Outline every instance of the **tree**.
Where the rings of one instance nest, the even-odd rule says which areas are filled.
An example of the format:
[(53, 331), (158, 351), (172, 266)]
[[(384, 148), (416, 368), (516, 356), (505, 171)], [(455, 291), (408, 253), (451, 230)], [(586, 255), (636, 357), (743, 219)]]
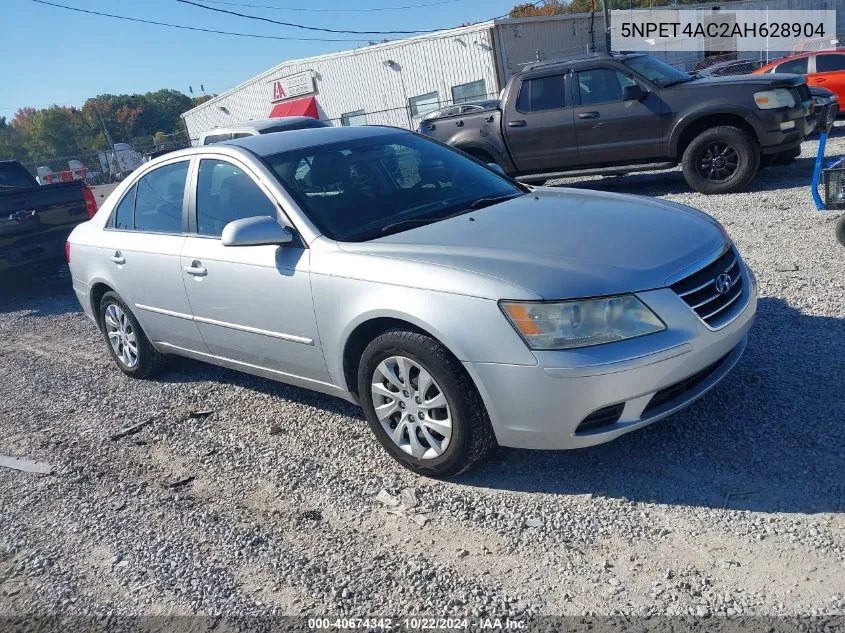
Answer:
[(556, 15), (575, 12), (569, 9), (571, 5), (565, 4), (559, 0), (545, 0), (547, 1), (540, 5), (530, 3), (520, 4), (513, 7), (509, 14), (509, 18), (518, 18)]

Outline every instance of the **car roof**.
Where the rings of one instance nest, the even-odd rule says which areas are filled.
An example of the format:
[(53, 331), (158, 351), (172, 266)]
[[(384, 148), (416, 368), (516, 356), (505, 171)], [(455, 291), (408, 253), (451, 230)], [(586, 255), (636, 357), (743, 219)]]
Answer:
[(839, 47), (841, 48), (835, 48), (809, 51), (792, 55), (775, 60), (767, 64), (760, 69), (761, 70), (767, 69), (785, 62), (821, 54), (845, 54), (845, 48)]
[(203, 133), (205, 136), (225, 131), (252, 130), (260, 132), (268, 129), (299, 125), (303, 123), (312, 123), (317, 120), (312, 117), (300, 116), (289, 116), (266, 119), (252, 120), (234, 124), (221, 126), (211, 129)]
[(647, 53), (637, 52), (595, 52), (551, 59), (530, 63), (524, 66), (521, 72), (536, 70), (560, 66), (568, 66), (580, 63), (584, 63), (596, 60), (622, 60), (640, 56), (645, 56)]
[(400, 128), (384, 126), (351, 126), (349, 127), (331, 127), (300, 129), (287, 131), (282, 134), (269, 134), (245, 137), (222, 142), (216, 145), (229, 145), (244, 148), (262, 157), (284, 152), (333, 143), (400, 134), (413, 135), (410, 131)]

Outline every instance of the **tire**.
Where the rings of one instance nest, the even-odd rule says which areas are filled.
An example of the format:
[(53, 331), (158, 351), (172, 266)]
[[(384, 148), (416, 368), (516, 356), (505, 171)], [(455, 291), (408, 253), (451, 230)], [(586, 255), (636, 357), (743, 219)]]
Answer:
[[(152, 346), (135, 317), (117, 293), (110, 291), (104, 294), (101, 300), (98, 315), (101, 330), (108, 349), (113, 359), (121, 371), (130, 377), (142, 379), (152, 376), (161, 369), (165, 357)], [(113, 339), (117, 341), (117, 347), (111, 343)], [(120, 353), (119, 350), (129, 350), (125, 353)]]
[[(744, 191), (757, 173), (760, 163), (760, 149), (754, 138), (742, 129), (730, 126), (718, 126), (704, 131), (694, 138), (683, 153), (682, 164), (684, 178), (693, 189), (707, 195), (733, 193)], [(710, 160), (709, 167), (704, 167), (703, 162)], [(708, 169), (713, 170), (706, 176)]]
[(836, 223), (835, 232), (836, 237), (840, 244), (845, 247), (845, 215), (842, 215)]
[[(442, 344), (427, 335), (400, 329), (392, 329), (375, 338), (362, 353), (358, 374), (358, 394), (368, 422), (377, 439), (391, 456), (404, 466), (418, 474), (439, 478), (458, 474), (467, 470), (484, 458), (495, 444), (494, 435), (482, 400), (473, 382), (460, 363)], [(422, 386), (424, 393), (418, 393), (423, 372), (428, 373), (432, 381), (429, 387)], [(406, 398), (398, 387), (410, 383)], [(400, 358), (405, 360), (405, 372), (396, 363)], [(391, 382), (381, 368), (389, 370), (395, 382)], [(426, 403), (438, 403), (442, 400), (446, 405), (427, 407)], [(448, 439), (446, 433), (446, 420), (450, 421)], [(380, 407), (383, 420), (376, 412), (376, 406)], [(414, 455), (420, 449), (426, 454)], [(384, 396), (385, 391), (396, 396)], [(412, 431), (417, 442), (412, 442)], [(372, 390), (380, 387), (375, 395)], [(384, 417), (389, 412), (392, 418)]]
[(493, 164), (498, 164), (497, 162), (490, 154), (483, 150), (477, 149), (469, 149), (464, 151), (474, 158), (488, 165)]

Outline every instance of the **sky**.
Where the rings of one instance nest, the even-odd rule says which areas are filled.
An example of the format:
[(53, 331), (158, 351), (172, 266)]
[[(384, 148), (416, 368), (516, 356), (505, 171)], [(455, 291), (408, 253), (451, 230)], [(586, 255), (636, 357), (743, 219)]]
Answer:
[[(46, 107), (53, 104), (79, 106), (89, 97), (99, 94), (141, 93), (169, 87), (187, 93), (191, 85), (198, 96), (202, 84), (207, 93), (221, 93), (284, 61), (366, 45), (366, 40), (401, 39), (404, 35), (354, 35), (325, 33), (281, 26), (213, 12), (173, 0), (49, 0), (59, 4), (94, 11), (203, 28), (287, 37), (348, 39), (357, 41), (339, 42), (263, 40), (181, 30), (79, 13), (24, 0), (0, 0), (0, 60), (0, 115), (10, 120), (19, 107)], [(506, 14), (516, 0), (225, 0), (226, 4), (197, 1), (211, 6), (300, 24), (334, 29), (391, 31), (446, 28)], [(363, 12), (348, 9), (395, 7), (435, 3), (443, 2), (435, 6)], [(256, 8), (243, 5), (301, 8), (297, 10)]]

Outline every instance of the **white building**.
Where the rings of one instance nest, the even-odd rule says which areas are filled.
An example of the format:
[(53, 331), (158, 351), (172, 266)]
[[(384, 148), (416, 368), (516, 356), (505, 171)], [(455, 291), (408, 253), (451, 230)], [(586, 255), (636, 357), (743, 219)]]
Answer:
[(534, 18), (495, 20), (427, 35), (331, 54), (284, 62), (183, 114), (190, 137), (195, 140), (203, 131), (219, 126), (275, 116), (307, 114), (341, 125), (384, 124), (415, 129), (422, 115), (443, 105), (472, 99), (495, 98), (511, 75), (528, 62), (590, 51), (592, 41), (601, 50), (605, 40), (602, 14), (596, 13)]

